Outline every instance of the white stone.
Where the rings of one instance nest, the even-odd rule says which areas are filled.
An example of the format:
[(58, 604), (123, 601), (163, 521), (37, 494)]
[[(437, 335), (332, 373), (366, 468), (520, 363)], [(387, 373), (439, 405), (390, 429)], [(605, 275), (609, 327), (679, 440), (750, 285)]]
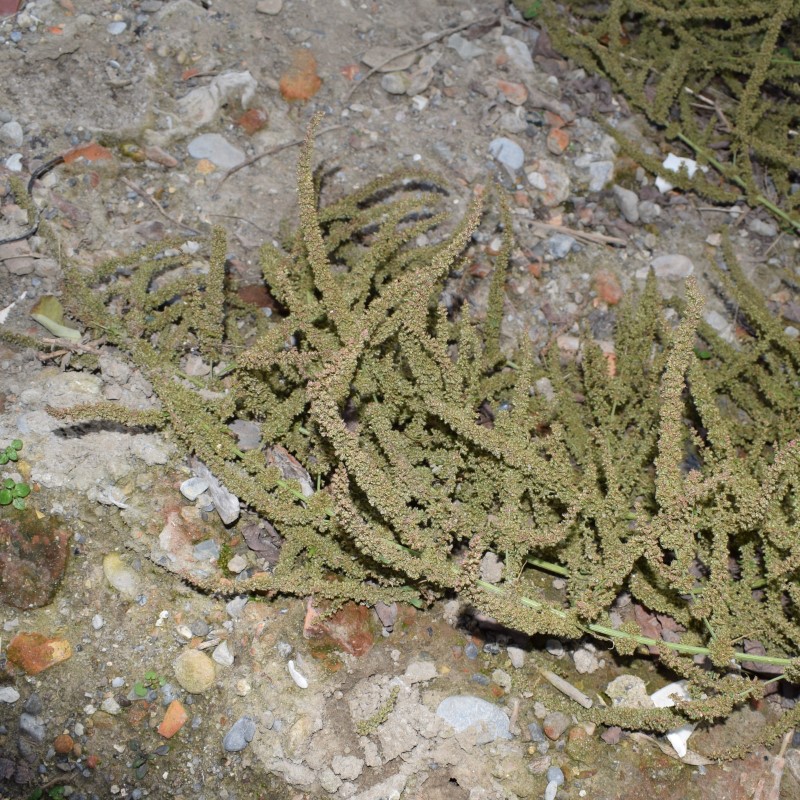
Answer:
[(288, 660), (287, 667), (290, 675), (297, 686), (302, 689), (308, 688), (309, 684), (307, 678), (298, 671), (293, 660)]
[[(686, 688), (686, 681), (681, 681), (668, 684), (650, 695), (651, 700), (656, 708), (666, 708), (675, 706), (674, 697), (683, 700), (690, 700), (691, 698)], [(666, 737), (678, 755), (682, 759), (687, 753), (687, 742), (696, 725), (688, 723), (668, 732)]]
[(212, 659), (220, 665), (229, 667), (233, 665), (234, 661), (234, 657), (230, 650), (227, 641), (222, 641), (215, 649), (212, 654)]
[(14, 703), (20, 698), (20, 694), (13, 686), (2, 686), (0, 689), (0, 702), (5, 703)]

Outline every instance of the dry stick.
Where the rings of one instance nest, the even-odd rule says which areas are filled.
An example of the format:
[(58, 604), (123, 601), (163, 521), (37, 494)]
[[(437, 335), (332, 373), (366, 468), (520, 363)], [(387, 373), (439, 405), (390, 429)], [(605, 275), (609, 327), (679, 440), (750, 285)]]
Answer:
[(345, 96), (343, 101), (346, 105), (354, 93), (359, 87), (366, 83), (369, 78), (390, 62), (401, 57), (418, 51), (426, 48), (437, 41), (473, 26), (491, 23), (496, 23), (500, 19), (498, 15), (491, 15), (441, 32), (421, 43), (402, 50), (390, 56), (371, 68), (358, 83), (354, 84)]
[[(248, 159), (236, 166), (228, 170), (223, 176), (218, 184), (217, 188), (221, 187), (226, 180), (240, 170), (252, 165), (264, 158), (278, 153), (285, 149), (292, 147), (301, 145), (305, 142), (305, 138), (290, 141), (273, 147)], [(323, 129), (315, 134), (315, 139), (329, 132), (345, 127), (344, 125), (335, 125)]]
[(531, 212), (522, 209), (512, 211), (514, 215), (522, 217), (531, 224), (545, 230), (567, 234), (577, 239), (583, 240), (584, 242), (625, 246), (627, 245), (627, 241), (619, 238), (570, 228), (565, 226), (556, 225), (540, 221), (532, 218)]
[(122, 182), (157, 209), (160, 214), (169, 222), (180, 227), (194, 235), (200, 236), (202, 234), (195, 229), (171, 217), (158, 202), (157, 200), (149, 195), (141, 188), (126, 178), (122, 178)]

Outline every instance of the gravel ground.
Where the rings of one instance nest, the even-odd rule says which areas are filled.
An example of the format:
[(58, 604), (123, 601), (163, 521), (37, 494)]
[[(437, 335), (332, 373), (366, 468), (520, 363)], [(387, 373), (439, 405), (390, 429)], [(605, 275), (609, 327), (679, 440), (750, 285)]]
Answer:
[[(165, 436), (104, 426), (65, 427), (44, 408), (107, 399), (146, 409), (155, 403), (148, 382), (108, 347), (95, 374), (63, 370), (65, 357), (46, 357), (0, 345), (0, 446), (22, 439), (18, 462), (0, 471), (34, 487), (25, 511), (0, 510), (0, 636), (0, 797), (72, 797), (315, 798), (473, 800), (496, 798), (762, 797), (780, 766), (775, 748), (726, 765), (681, 762), (659, 739), (577, 724), (573, 704), (542, 678), (542, 669), (557, 672), (591, 697), (622, 675), (656, 689), (667, 681), (651, 662), (621, 665), (595, 643), (538, 641), (500, 629), (452, 601), (427, 609), (349, 607), (324, 623), (305, 599), (218, 598), (195, 591), (172, 574), (180, 570), (212, 571), (223, 554), (232, 574), (246, 575), (269, 560), (269, 531), (245, 516), (230, 538), (203, 496), (189, 500), (179, 489), (191, 473), (182, 455)], [(723, 336), (734, 337), (734, 321), (707, 281), (707, 268), (729, 223), (744, 269), (791, 334), (798, 335), (797, 242), (761, 210), (713, 207), (695, 196), (658, 190), (652, 177), (620, 155), (596, 114), (650, 151), (666, 151), (603, 80), (577, 70), (551, 50), (546, 34), (499, 3), (416, 0), (360, 3), (349, 0), (236, 0), (218, 5), (182, 0), (123, 3), (37, 0), (0, 23), (0, 238), (17, 236), (28, 224), (8, 187), (61, 153), (68, 156), (39, 179), (32, 193), (62, 248), (54, 254), (39, 237), (0, 246), (0, 318), (12, 330), (45, 337), (28, 313), (40, 297), (60, 293), (61, 253), (86, 266), (172, 235), (197, 239), (220, 223), (228, 232), (232, 279), (245, 287), (258, 281), (258, 247), (293, 216), (297, 143), (314, 111), (326, 112), (316, 146), (317, 160), (337, 169), (326, 191), (334, 198), (400, 166), (423, 167), (446, 175), (456, 217), (474, 191), (496, 180), (510, 193), (517, 244), (508, 283), (504, 335), (543, 343), (555, 336), (564, 352), (576, 351), (582, 324), (611, 353), (614, 307), (655, 269), (663, 293), (680, 292), (685, 277), (696, 276), (707, 295), (706, 318)], [(737, 741), (794, 702), (778, 694), (691, 738), (691, 748)], [(499, 248), (491, 218), (475, 240), (471, 267), (453, 279), (447, 293), (482, 309), (489, 289), (483, 257)], [(800, 796), (800, 750), (788, 747), (780, 797)]]

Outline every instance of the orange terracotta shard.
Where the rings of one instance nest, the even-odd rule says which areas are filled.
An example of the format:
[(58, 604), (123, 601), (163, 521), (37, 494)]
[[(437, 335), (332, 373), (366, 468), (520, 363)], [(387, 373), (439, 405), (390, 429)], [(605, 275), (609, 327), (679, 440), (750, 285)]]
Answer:
[(95, 142), (91, 142), (85, 145), (81, 145), (63, 154), (64, 163), (69, 164), (81, 158), (90, 161), (109, 160), (113, 159), (113, 155), (110, 150)]
[(12, 639), (7, 648), (7, 656), (9, 661), (30, 675), (36, 675), (52, 666), (67, 660), (73, 655), (70, 643), (63, 639), (45, 637), (43, 634), (30, 632), (21, 632)]
[(289, 101), (306, 101), (313, 97), (319, 90), (322, 84), (322, 80), (317, 73), (317, 62), (312, 52), (304, 48), (294, 50), (292, 64), (286, 72), (280, 78), (279, 86), (282, 96)]
[(188, 719), (188, 715), (180, 701), (174, 699), (168, 707), (163, 720), (157, 729), (159, 734), (165, 738), (170, 738), (181, 729)]

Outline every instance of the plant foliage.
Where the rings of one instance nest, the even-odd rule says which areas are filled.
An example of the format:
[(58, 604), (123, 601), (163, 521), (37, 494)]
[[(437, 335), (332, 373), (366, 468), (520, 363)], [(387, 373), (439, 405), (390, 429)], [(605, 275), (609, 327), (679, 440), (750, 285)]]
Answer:
[[(476, 198), (449, 237), (418, 247), (418, 237), (441, 223), (443, 191), (430, 175), (393, 174), (320, 209), (312, 169), (312, 125), (299, 165), (300, 227), (281, 249), (267, 245), (262, 251), (263, 278), (286, 312), (270, 323), (225, 287), (225, 236), (215, 232), (207, 260), (155, 246), (87, 272), (71, 267), (68, 277), (69, 310), (88, 327), (103, 332), (148, 375), (161, 404), (159, 411), (136, 412), (108, 403), (53, 411), (71, 419), (108, 418), (131, 424), (167, 427), (235, 493), (276, 528), (284, 539), (275, 570), (236, 584), (235, 591), (277, 591), (367, 602), (426, 599), (455, 591), (511, 628), (566, 637), (601, 636), (627, 652), (649, 644), (672, 670), (688, 678), (695, 700), (676, 710), (636, 711), (613, 708), (590, 712), (613, 724), (674, 728), (677, 715), (714, 719), (764, 691), (742, 668), (769, 664), (800, 681), (796, 654), (800, 645), (800, 464), (797, 431), (800, 352), (744, 281), (729, 245), (717, 279), (752, 332), (734, 347), (702, 324), (699, 291), (690, 282), (685, 303), (665, 310), (652, 278), (638, 301), (629, 303), (619, 314), (614, 375), (600, 350), (586, 342), (581, 361), (565, 365), (523, 347), (508, 361), (498, 347), (506, 266), (511, 246), (509, 216), (503, 210), (505, 246), (495, 262), (487, 319), (446, 310), (439, 301), (445, 279), (460, 261), (482, 217), (482, 198)], [(265, 459), (262, 449), (240, 452), (227, 424), (239, 418), (258, 422), (265, 442), (285, 448), (308, 470), (319, 488), (310, 494)], [(615, 628), (612, 607), (626, 593), (645, 608), (673, 619), (679, 632), (669, 642), (645, 637), (631, 621)], [(201, 381), (181, 373), (182, 357), (199, 351), (215, 369)], [(563, 595), (544, 594), (541, 566), (568, 575)], [(490, 552), (503, 563), (503, 580), (491, 584), (481, 578), (480, 561)], [(745, 654), (741, 640), (759, 642), (770, 655)], [(552, 384), (555, 400), (532, 389), (545, 376)], [(222, 579), (205, 584), (210, 589), (234, 588)]]

